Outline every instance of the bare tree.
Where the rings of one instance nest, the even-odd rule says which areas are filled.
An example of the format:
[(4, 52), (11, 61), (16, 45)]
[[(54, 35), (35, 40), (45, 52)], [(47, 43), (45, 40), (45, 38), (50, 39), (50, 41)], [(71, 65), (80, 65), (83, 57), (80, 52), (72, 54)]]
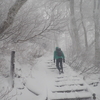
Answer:
[(0, 34), (1, 34), (12, 24), (17, 13), (23, 5), (27, 0), (16, 0), (16, 2), (14, 4), (9, 10), (6, 20), (1, 23), (0, 28)]

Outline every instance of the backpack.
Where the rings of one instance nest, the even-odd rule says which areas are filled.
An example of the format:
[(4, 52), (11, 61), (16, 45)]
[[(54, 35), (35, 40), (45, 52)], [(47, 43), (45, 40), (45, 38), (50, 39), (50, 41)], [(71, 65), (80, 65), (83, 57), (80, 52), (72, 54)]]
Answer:
[(62, 52), (60, 48), (58, 49), (57, 49), (56, 53), (57, 51), (57, 56), (62, 56)]

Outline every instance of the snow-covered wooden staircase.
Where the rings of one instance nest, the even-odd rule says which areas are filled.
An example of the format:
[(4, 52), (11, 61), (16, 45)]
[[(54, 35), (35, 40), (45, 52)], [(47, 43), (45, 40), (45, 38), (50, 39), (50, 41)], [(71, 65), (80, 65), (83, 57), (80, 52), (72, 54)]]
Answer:
[[(79, 77), (78, 76), (75, 72), (74, 74), (74, 71), (67, 65), (65, 66), (64, 64), (64, 74), (57, 74), (54, 80), (54, 84), (48, 91), (48, 100), (94, 100), (92, 99), (93, 97), (91, 91), (89, 90), (85, 82)], [(51, 68), (51, 71), (56, 72), (54, 71), (55, 69), (57, 73), (57, 70), (55, 66), (53, 64), (50, 68), (50, 65), (48, 69), (50, 70)]]
[(80, 79), (76, 76), (77, 77), (73, 76), (71, 78), (67, 78), (66, 76), (63, 77), (57, 77), (55, 83), (54, 87), (51, 89), (51, 93), (50, 96), (52, 97), (48, 97), (51, 99), (49, 100), (84, 100), (82, 99), (87, 100), (92, 100), (92, 96), (88, 89), (82, 81), (80, 81)]

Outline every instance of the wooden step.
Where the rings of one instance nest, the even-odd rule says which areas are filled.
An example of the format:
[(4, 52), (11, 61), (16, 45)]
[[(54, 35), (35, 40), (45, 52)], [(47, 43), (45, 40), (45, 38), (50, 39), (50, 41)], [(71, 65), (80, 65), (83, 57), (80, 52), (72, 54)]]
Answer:
[[(48, 66), (48, 69), (58, 69), (56, 67)], [(65, 68), (67, 67), (62, 67)]]
[(69, 78), (70, 77), (77, 78), (79, 76), (75, 75), (71, 76), (67, 75), (59, 75), (55, 78), (65, 78), (65, 77)]
[(50, 97), (49, 96), (50, 100), (73, 100), (71, 99), (75, 100), (79, 99), (77, 100), (81, 99), (84, 99), (85, 100), (93, 97), (92, 96), (89, 92), (71, 92), (69, 93), (52, 93)]
[(80, 80), (80, 78), (76, 76), (77, 77), (72, 76), (68, 76), (63, 74), (64, 75), (57, 76), (55, 80), (62, 80), (69, 79), (73, 79)]
[(64, 86), (62, 87), (55, 87), (50, 90), (53, 92), (65, 92), (78, 91), (87, 91), (87, 87), (85, 86)]
[(81, 81), (74, 82), (68, 81), (64, 81), (66, 82), (55, 82), (55, 86), (59, 87), (67, 85), (71, 85), (69, 86), (74, 85), (79, 85), (83, 86), (85, 84)]
[(75, 79), (71, 79), (65, 78), (63, 79), (56, 79), (55, 82), (67, 81), (80, 81), (80, 79), (79, 78)]

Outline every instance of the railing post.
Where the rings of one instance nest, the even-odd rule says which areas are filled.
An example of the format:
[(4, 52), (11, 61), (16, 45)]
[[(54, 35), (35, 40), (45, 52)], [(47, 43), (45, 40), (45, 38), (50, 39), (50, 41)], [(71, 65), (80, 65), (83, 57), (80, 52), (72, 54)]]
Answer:
[(96, 100), (96, 95), (97, 94), (93, 93), (93, 100)]
[(14, 88), (14, 75), (15, 63), (15, 51), (12, 51), (11, 54), (11, 68), (10, 69), (11, 81), (12, 88)]

